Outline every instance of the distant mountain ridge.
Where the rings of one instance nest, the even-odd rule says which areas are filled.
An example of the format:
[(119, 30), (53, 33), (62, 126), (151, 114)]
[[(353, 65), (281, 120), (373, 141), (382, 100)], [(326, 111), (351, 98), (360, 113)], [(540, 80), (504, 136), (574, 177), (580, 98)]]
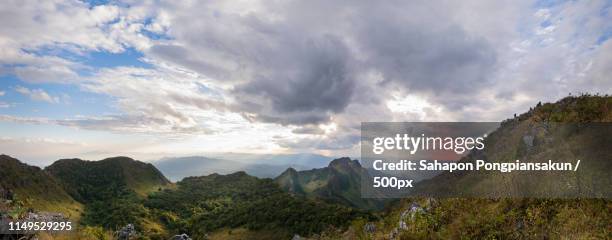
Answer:
[(381, 209), (384, 205), (385, 201), (377, 199), (367, 199), (361, 197), (361, 177), (368, 176), (367, 170), (361, 166), (358, 160), (352, 160), (347, 157), (342, 157), (331, 161), (327, 167), (316, 169), (302, 171), (298, 171), (292, 168), (288, 169), (275, 179), (275, 182), (284, 190), (296, 195), (310, 198), (321, 199), (331, 202), (339, 203), (363, 209)]
[[(186, 231), (194, 237), (206, 237), (210, 230), (222, 235), (229, 229), (246, 229), (252, 234), (291, 237), (294, 233), (305, 234), (315, 234), (331, 226), (346, 226), (353, 218), (371, 218), (369, 212), (349, 207), (354, 206), (353, 202), (340, 200), (360, 193), (355, 188), (361, 168), (358, 162), (346, 158), (333, 160), (329, 165), (329, 185), (325, 198), (294, 196), (281, 188), (270, 178), (261, 179), (240, 171), (225, 175), (215, 173), (205, 176), (187, 177), (173, 185), (155, 166), (126, 157), (116, 157), (95, 161), (76, 159), (59, 159), (44, 169), (27, 165), (5, 155), (0, 155), (0, 186), (14, 190), (21, 196), (40, 202), (36, 205), (25, 205), (40, 210), (60, 212), (76, 218), (80, 225), (101, 227), (113, 230), (131, 223), (141, 233), (154, 239), (164, 239), (173, 234)], [(313, 216), (324, 220), (312, 221)], [(0, 213), (4, 214), (1, 204)]]
[(234, 172), (243, 171), (250, 175), (262, 178), (275, 178), (288, 168), (294, 168), (300, 170), (304, 170), (325, 167), (329, 162), (329, 158), (321, 155), (313, 154), (257, 154), (235, 153), (220, 153), (203, 156), (191, 156), (183, 157), (165, 158), (152, 162), (157, 168), (173, 181), (178, 181), (186, 177), (207, 175), (215, 173), (222, 174), (229, 174)]
[(229, 174), (240, 171), (243, 171), (251, 175), (262, 178), (268, 178), (276, 176), (286, 168), (286, 166), (280, 166), (264, 164), (249, 164), (232, 160), (220, 159), (197, 156), (191, 156), (193, 157), (167, 158), (152, 163), (166, 176), (173, 181), (179, 181), (186, 177), (210, 175), (215, 173), (220, 174)]

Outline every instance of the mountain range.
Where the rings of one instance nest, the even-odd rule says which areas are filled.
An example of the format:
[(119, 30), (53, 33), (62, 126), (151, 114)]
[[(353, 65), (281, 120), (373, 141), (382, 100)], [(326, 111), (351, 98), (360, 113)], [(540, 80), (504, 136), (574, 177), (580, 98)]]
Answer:
[[(24, 218), (31, 212), (57, 212), (78, 223), (79, 230), (52, 236), (47, 239), (111, 239), (114, 232), (132, 223), (136, 230), (135, 239), (168, 239), (176, 234), (187, 233), (195, 239), (288, 239), (297, 234), (317, 239), (607, 239), (610, 235), (612, 201), (606, 198), (498, 198), (494, 193), (486, 198), (409, 198), (391, 202), (360, 198), (360, 179), (369, 174), (356, 159), (339, 158), (311, 170), (288, 168), (274, 179), (253, 177), (243, 171), (226, 174), (198, 174), (197, 170), (186, 174), (194, 175), (173, 183), (164, 176), (164, 169), (178, 179), (184, 171), (171, 172), (170, 163), (161, 164), (160, 170), (153, 164), (137, 161), (127, 157), (119, 157), (93, 161), (66, 159), (59, 160), (44, 169), (27, 165), (6, 155), (0, 155), (0, 199), (0, 218)], [(593, 173), (592, 178), (558, 179), (547, 177), (529, 180), (551, 190), (568, 183), (586, 187), (595, 178), (609, 179), (609, 146), (611, 133), (603, 131), (564, 131), (560, 133), (544, 133), (539, 130), (546, 122), (575, 123), (612, 122), (612, 97), (586, 95), (565, 98), (556, 103), (537, 104), (535, 108), (506, 121), (486, 139), (488, 148), (485, 152), (473, 152), (460, 161), (469, 161), (477, 156), (492, 161), (516, 158), (529, 159), (536, 157), (561, 157), (565, 156), (603, 159), (595, 165), (585, 164), (586, 170)], [(518, 179), (512, 175), (493, 174), (485, 176), (475, 171), (456, 175), (441, 174), (418, 184), (416, 191), (426, 194), (430, 191), (453, 191), (458, 186), (463, 186), (472, 193), (478, 193), (479, 185), (498, 185), (497, 189), (510, 192), (517, 191), (511, 184)], [(283, 158), (266, 162), (276, 166), (283, 162)], [(200, 157), (184, 160), (199, 164)], [(219, 164), (218, 156), (211, 156), (211, 162)], [(235, 162), (250, 163), (245, 156)], [(214, 164), (207, 163), (200, 166), (213, 168)], [(533, 141), (525, 141), (527, 135), (533, 136)]]
[(162, 172), (173, 181), (177, 181), (185, 177), (206, 175), (214, 173), (223, 174), (227, 174), (239, 171), (244, 171), (250, 175), (262, 178), (272, 178), (276, 177), (288, 168), (303, 170), (326, 167), (329, 162), (329, 157), (315, 154), (258, 154), (236, 153), (211, 153), (206, 156), (168, 157), (155, 161), (152, 163)]
[[(372, 207), (359, 201), (357, 176), (362, 170), (356, 161), (345, 158), (332, 161), (328, 167), (311, 170), (334, 173), (317, 181), (328, 181), (328, 186), (337, 186), (327, 190), (327, 195), (305, 197), (286, 192), (271, 178), (260, 179), (241, 171), (225, 175), (214, 173), (205, 176), (187, 177), (175, 183), (170, 182), (153, 164), (141, 162), (127, 157), (117, 157), (94, 161), (75, 159), (61, 159), (43, 169), (22, 163), (18, 160), (5, 155), (0, 155), (0, 198), (6, 198), (4, 192), (11, 192), (10, 201), (0, 201), (0, 216), (20, 219), (26, 217), (32, 209), (40, 215), (48, 212), (57, 213), (80, 224), (83, 230), (64, 237), (87, 239), (89, 234), (113, 235), (108, 229), (117, 230), (131, 223), (138, 229), (140, 236), (152, 239), (164, 239), (175, 234), (187, 232), (193, 237), (200, 239), (210, 235), (228, 235), (227, 229), (233, 229), (247, 235), (282, 236), (289, 238), (294, 234), (310, 235), (323, 231), (332, 226), (345, 227), (354, 218), (370, 218), (371, 214), (354, 206)], [(193, 158), (197, 162), (202, 158)]]

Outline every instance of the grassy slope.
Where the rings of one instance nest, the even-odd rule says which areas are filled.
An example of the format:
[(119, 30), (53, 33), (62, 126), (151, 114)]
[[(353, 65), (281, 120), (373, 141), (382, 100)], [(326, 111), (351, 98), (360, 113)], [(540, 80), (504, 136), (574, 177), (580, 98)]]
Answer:
[(65, 159), (57, 161), (44, 169), (63, 183), (66, 190), (76, 199), (82, 202), (86, 202), (95, 199), (102, 192), (111, 187), (126, 187), (144, 197), (148, 193), (157, 189), (171, 186), (171, 184), (152, 164), (140, 162), (126, 157), (115, 157), (97, 161), (86, 161), (78, 159)]
[(17, 198), (22, 201), (26, 202), (26, 206), (41, 211), (60, 212), (72, 219), (78, 219), (82, 210), (82, 205), (76, 201), (67, 193), (63, 189), (56, 179), (39, 168), (22, 163), (18, 160), (5, 155), (0, 155), (0, 185), (13, 190), (17, 194)]
[(116, 157), (97, 161), (85, 161), (78, 159), (70, 159), (58, 160), (44, 170), (59, 180), (64, 188), (77, 200), (83, 203), (85, 207), (81, 223), (86, 225), (103, 226), (109, 229), (117, 229), (129, 223), (135, 224), (141, 233), (152, 236), (162, 236), (166, 234), (166, 228), (154, 218), (152, 213), (141, 204), (148, 194), (159, 189), (173, 188), (174, 186), (151, 164), (145, 163), (124, 157)]
[[(186, 178), (177, 183), (177, 190), (167, 190), (153, 194), (147, 201), (145, 205), (159, 214), (162, 221), (177, 232), (185, 232), (196, 238), (201, 238), (207, 234), (212, 234), (222, 239), (230, 237), (224, 229), (233, 229), (234, 237), (252, 234), (282, 234), (278, 238), (290, 238), (292, 233), (307, 235), (319, 232), (330, 227), (342, 227), (357, 216), (368, 216), (362, 212), (341, 206), (319, 202), (291, 196), (277, 187), (270, 179), (259, 179), (248, 175), (243, 172), (238, 172), (233, 174), (225, 175), (214, 174), (207, 176)], [(239, 229), (249, 229), (246, 232)]]
[[(417, 215), (416, 219), (408, 223), (409, 229), (400, 232), (401, 239), (526, 239), (607, 239), (612, 233), (612, 201), (605, 199), (542, 199), (520, 198), (509, 199), (503, 198), (476, 199), (472, 198), (447, 198), (438, 200), (429, 212)], [(564, 143), (554, 142), (560, 145), (548, 145), (543, 142), (540, 149), (535, 148), (527, 153), (521, 143), (522, 131), (529, 127), (544, 121), (557, 122), (612, 122), (612, 97), (581, 96), (565, 98), (554, 104), (549, 103), (541, 105), (514, 119), (507, 120), (498, 131), (490, 135), (487, 144), (489, 158), (502, 160), (548, 158), (578, 156), (590, 158), (595, 157), (608, 159), (610, 141), (593, 141), (591, 137), (601, 133), (592, 132), (572, 135)], [(458, 177), (440, 176), (429, 188), (442, 187), (449, 184), (460, 184), (477, 192), (480, 184), (498, 184), (505, 191), (514, 191), (508, 177), (504, 178), (501, 174), (487, 175), (485, 179), (479, 172)], [(384, 215), (383, 220), (377, 222), (378, 231), (370, 238), (382, 239), (398, 226), (400, 213), (409, 208), (413, 202), (418, 202), (423, 206), (427, 206), (425, 199), (405, 199)], [(549, 179), (543, 178), (533, 182), (554, 190), (555, 184), (566, 183), (561, 179)], [(595, 174), (602, 174), (596, 168), (601, 166), (585, 166), (586, 170)], [(604, 164), (609, 170), (609, 161), (601, 161), (597, 164)], [(611, 137), (601, 135), (595, 138), (604, 139)], [(363, 227), (362, 223), (356, 226), (357, 229)]]
[(277, 239), (284, 236), (284, 239), (291, 239), (291, 234), (287, 232), (280, 230), (251, 230), (244, 228), (236, 228), (234, 229), (221, 229), (216, 231), (209, 234), (209, 240), (247, 240), (245, 239), (254, 240), (258, 240)]
[[(470, 196), (488, 196), (493, 197), (504, 196), (508, 194), (516, 196), (545, 196), (549, 194), (556, 196), (567, 192), (582, 193), (591, 191), (593, 186), (604, 189), (612, 184), (612, 182), (603, 182), (599, 179), (608, 179), (608, 170), (612, 168), (612, 161), (608, 161), (610, 152), (609, 148), (612, 141), (612, 134), (609, 127), (598, 127), (594, 126), (580, 129), (572, 124), (572, 128), (564, 127), (557, 123), (602, 122), (612, 121), (610, 113), (612, 109), (612, 98), (596, 97), (583, 97), (581, 98), (567, 98), (555, 104), (545, 104), (515, 118), (505, 121), (499, 129), (489, 135), (485, 142), (486, 147), (484, 151), (469, 155), (460, 161), (473, 162), (477, 159), (485, 159), (492, 162), (512, 162), (518, 158), (523, 162), (540, 162), (550, 159), (554, 161), (574, 161), (581, 159), (580, 170), (582, 174), (559, 174), (552, 172), (539, 174), (516, 171), (511, 173), (488, 172), (446, 173), (424, 182), (417, 184), (416, 191), (423, 192), (451, 192), (458, 189)], [(527, 146), (523, 140), (526, 135), (534, 136), (534, 146)], [(483, 192), (491, 189), (498, 189), (504, 192)], [(449, 195), (459, 196), (458, 192)], [(526, 193), (526, 188), (533, 191)]]

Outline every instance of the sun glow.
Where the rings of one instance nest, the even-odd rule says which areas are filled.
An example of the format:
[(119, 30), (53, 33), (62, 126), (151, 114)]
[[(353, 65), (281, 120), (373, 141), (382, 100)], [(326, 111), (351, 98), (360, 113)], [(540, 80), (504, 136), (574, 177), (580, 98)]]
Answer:
[(424, 99), (420, 97), (412, 95), (403, 96), (397, 95), (393, 95), (392, 99), (387, 101), (387, 106), (392, 112), (396, 113), (415, 114), (419, 119), (423, 119), (427, 116), (428, 112), (434, 111), (438, 111), (439, 107), (433, 105)]

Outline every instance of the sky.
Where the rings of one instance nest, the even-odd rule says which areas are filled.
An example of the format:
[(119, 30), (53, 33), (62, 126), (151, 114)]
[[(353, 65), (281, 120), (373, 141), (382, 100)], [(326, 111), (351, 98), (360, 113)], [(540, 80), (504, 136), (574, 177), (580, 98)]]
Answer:
[(289, 1), (266, 0), (240, 1), (9, 1), (0, 4), (0, 152), (41, 167), (61, 158), (97, 159), (122, 155), (144, 160), (219, 152), (272, 153), (315, 153), (331, 156), (359, 156), (360, 123), (370, 121), (500, 121), (526, 111), (539, 102), (553, 102), (571, 94), (588, 93), (612, 94), (612, 18), (610, 1), (484, 1), (345, 1), (341, 0)]

